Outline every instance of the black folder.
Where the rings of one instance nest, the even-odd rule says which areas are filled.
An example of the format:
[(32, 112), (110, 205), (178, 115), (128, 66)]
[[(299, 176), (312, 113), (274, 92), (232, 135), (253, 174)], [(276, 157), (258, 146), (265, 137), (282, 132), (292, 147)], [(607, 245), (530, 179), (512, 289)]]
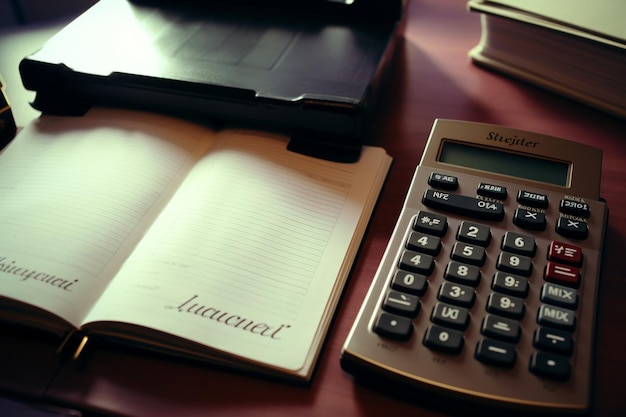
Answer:
[(33, 106), (45, 113), (72, 115), (84, 114), (92, 105), (111, 105), (140, 108), (188, 116), (249, 123), (290, 132), (303, 150), (341, 155), (342, 149), (360, 146), (379, 83), (390, 60), (402, 20), (404, 0), (231, 0), (227, 1), (155, 0), (102, 0), (54, 36), (39, 50), (21, 61), (20, 71), (25, 88), (37, 92)]

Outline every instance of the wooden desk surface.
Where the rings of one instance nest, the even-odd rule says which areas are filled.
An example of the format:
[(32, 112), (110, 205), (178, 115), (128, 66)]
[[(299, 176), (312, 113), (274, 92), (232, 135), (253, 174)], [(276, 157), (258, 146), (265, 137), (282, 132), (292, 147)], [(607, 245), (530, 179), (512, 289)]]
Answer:
[[(624, 354), (626, 314), (622, 299), (626, 292), (622, 249), (626, 247), (626, 175), (622, 172), (626, 158), (626, 120), (616, 118), (550, 93), (476, 67), (469, 63), (466, 52), (477, 43), (480, 35), (479, 16), (466, 11), (465, 2), (460, 0), (412, 0), (408, 8), (408, 25), (391, 76), (391, 82), (381, 100), (372, 138), (396, 159), (356, 263), (320, 362), (318, 371), (311, 388), (301, 388), (186, 363), (172, 362), (150, 356), (119, 352), (95, 351), (88, 362), (62, 372), (49, 390), (50, 397), (61, 401), (87, 403), (96, 410), (131, 416), (304, 416), (441, 416), (437, 408), (427, 408), (414, 401), (399, 398), (374, 387), (361, 386), (340, 368), (339, 357), (341, 348), (368, 288), (400, 210), (413, 170), (418, 163), (434, 118), (462, 119), (508, 125), (591, 144), (604, 149), (602, 195), (608, 202), (610, 213), (599, 305), (593, 414), (599, 416), (625, 415), (626, 409), (626, 358)], [(45, 378), (40, 376), (53, 366), (41, 360), (20, 364), (18, 352), (26, 348), (0, 346), (1, 373), (13, 376), (22, 387), (32, 383), (30, 394), (37, 395)], [(0, 390), (9, 386), (0, 382)]]

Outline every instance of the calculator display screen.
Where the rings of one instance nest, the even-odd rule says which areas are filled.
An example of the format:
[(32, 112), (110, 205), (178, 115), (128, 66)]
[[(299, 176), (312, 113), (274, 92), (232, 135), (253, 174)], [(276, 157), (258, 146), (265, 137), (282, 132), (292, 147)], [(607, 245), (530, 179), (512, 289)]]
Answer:
[(443, 140), (438, 161), (459, 166), (487, 171), (562, 186), (568, 186), (570, 164), (560, 161), (539, 158), (523, 154), (503, 151), (495, 149), (469, 145), (453, 141)]

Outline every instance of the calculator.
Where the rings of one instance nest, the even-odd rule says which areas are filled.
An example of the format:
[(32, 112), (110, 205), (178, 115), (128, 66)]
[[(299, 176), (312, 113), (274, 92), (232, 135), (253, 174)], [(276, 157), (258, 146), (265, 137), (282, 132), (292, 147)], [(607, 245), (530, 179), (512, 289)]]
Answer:
[(431, 393), (449, 401), (519, 410), (574, 414), (587, 412), (591, 401), (595, 320), (603, 243), (608, 214), (607, 205), (600, 197), (602, 150), (556, 137), (484, 123), (436, 119), (420, 163), (416, 169), (402, 209), (377, 272), (341, 352), (341, 367), (359, 378), (381, 378), (412, 392)]

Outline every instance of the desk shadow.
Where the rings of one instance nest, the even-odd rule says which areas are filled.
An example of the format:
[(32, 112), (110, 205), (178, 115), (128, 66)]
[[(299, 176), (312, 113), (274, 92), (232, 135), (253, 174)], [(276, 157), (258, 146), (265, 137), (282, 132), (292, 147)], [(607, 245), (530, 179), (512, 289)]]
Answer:
[[(603, 261), (597, 303), (596, 330), (596, 343), (594, 355), (594, 378), (592, 388), (593, 408), (593, 415), (601, 416), (622, 415), (626, 409), (626, 395), (614, 395), (616, 386), (626, 387), (626, 363), (624, 359), (623, 346), (626, 346), (626, 334), (623, 330), (626, 322), (626, 313), (623, 296), (626, 292), (626, 282), (623, 271), (624, 255), (623, 251), (626, 246), (626, 236), (623, 231), (616, 228), (611, 224), (626, 224), (626, 217), (612, 219), (610, 211), (604, 247)], [(608, 204), (609, 212), (612, 204), (609, 200)]]

